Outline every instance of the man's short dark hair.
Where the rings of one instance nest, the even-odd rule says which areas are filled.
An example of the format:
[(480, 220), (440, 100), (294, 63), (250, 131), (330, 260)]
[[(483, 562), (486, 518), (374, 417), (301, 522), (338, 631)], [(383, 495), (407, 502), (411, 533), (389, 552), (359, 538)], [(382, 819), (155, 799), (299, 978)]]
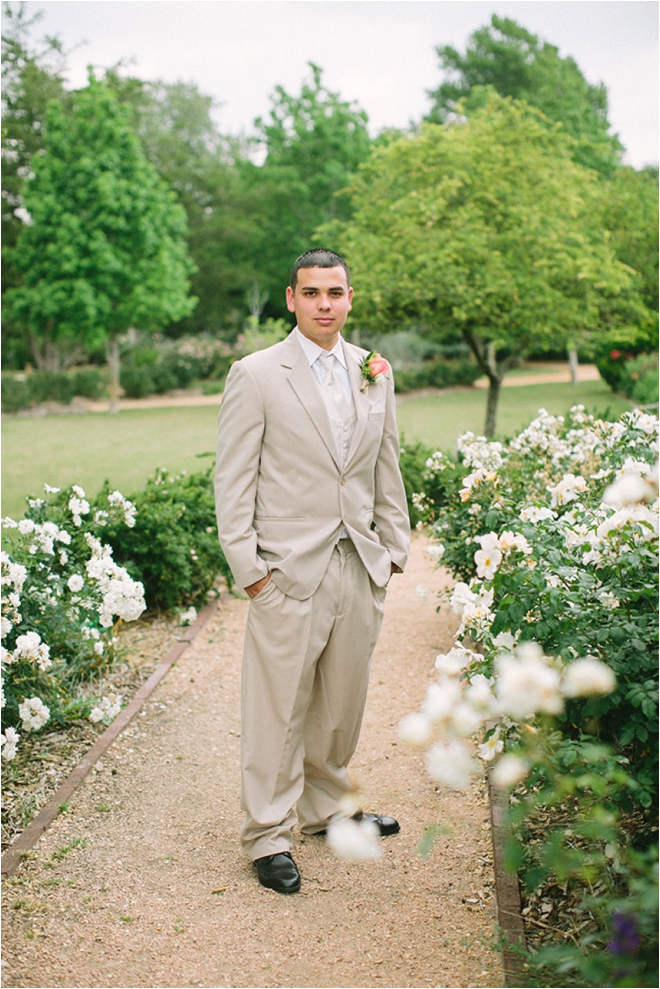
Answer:
[(297, 258), (291, 270), (289, 283), (291, 288), (295, 291), (299, 269), (316, 267), (323, 268), (331, 268), (340, 266), (346, 271), (347, 285), (350, 286), (350, 270), (345, 260), (335, 252), (323, 248), (319, 248), (305, 252)]

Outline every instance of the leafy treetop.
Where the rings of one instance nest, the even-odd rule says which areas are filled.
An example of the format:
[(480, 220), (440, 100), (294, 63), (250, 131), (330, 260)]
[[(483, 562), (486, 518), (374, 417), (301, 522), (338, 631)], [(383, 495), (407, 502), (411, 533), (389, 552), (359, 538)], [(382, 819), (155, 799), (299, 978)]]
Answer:
[(483, 105), (484, 95), (478, 90), (489, 86), (502, 96), (524, 100), (538, 109), (552, 121), (560, 122), (567, 133), (576, 140), (572, 156), (582, 164), (608, 174), (620, 163), (622, 147), (617, 137), (609, 134), (607, 90), (603, 84), (595, 85), (588, 83), (574, 59), (570, 57), (561, 58), (557, 47), (539, 39), (513, 20), (492, 15), (491, 26), (474, 31), (464, 55), (449, 45), (436, 48), (442, 68), (450, 71), (450, 78), (429, 94), (435, 103), (427, 118), (431, 122), (444, 123), (455, 113), (458, 101), (468, 99), (463, 108), (469, 113), (472, 107)]
[(26, 183), (24, 197), (29, 218), (18, 239), (12, 260), (22, 277), (21, 285), (7, 293), (7, 311), (12, 320), (27, 329), (36, 360), (44, 367), (49, 356), (82, 341), (88, 348), (117, 341), (118, 335), (134, 325), (150, 331), (191, 312), (196, 301), (188, 296), (191, 265), (185, 244), (186, 214), (145, 156), (128, 122), (128, 111), (120, 105), (113, 92), (90, 73), (88, 86), (72, 95), (72, 111), (67, 114), (57, 100), (48, 106), (43, 153), (33, 159), (33, 177)]
[(605, 331), (609, 326), (641, 321), (647, 313), (639, 297), (636, 273), (616, 259), (602, 220), (602, 185), (595, 174), (572, 160), (574, 142), (529, 105), (490, 94), (486, 107), (448, 126), (424, 125), (419, 136), (407, 136), (375, 151), (354, 180), (349, 191), (354, 212), (351, 223), (330, 227), (352, 267), (361, 312), (372, 329), (389, 330), (416, 319), (433, 325), (439, 339), (459, 329), (491, 384), (486, 434), (493, 435), (500, 382), (509, 368), (535, 349), (563, 344)]

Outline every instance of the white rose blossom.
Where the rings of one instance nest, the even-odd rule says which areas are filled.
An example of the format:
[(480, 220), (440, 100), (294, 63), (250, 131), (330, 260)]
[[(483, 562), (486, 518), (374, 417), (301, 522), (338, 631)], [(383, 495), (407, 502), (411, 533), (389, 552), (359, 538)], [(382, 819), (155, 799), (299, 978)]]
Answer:
[(480, 744), (478, 748), (478, 752), (481, 759), (485, 761), (492, 761), (497, 754), (501, 753), (504, 747), (504, 743), (500, 736), (498, 727), (491, 734), (484, 743)]
[(459, 676), (470, 662), (477, 658), (477, 654), (470, 651), (459, 645), (454, 647), (446, 654), (440, 654), (436, 656), (435, 665), (436, 670), (442, 675), (447, 676)]
[(116, 695), (112, 698), (105, 696), (101, 699), (99, 703), (93, 707), (88, 718), (94, 723), (102, 721), (111, 722), (121, 712), (122, 695)]
[(481, 579), (492, 580), (502, 560), (503, 556), (502, 552), (498, 549), (483, 550), (483, 549), (478, 551), (474, 554), (474, 558), (476, 566), (477, 574)]
[(23, 729), (30, 731), (37, 731), (47, 723), (50, 718), (50, 709), (37, 697), (33, 697), (26, 700), (19, 705), (19, 715), (21, 719)]
[(0, 734), (0, 741), (3, 761), (12, 761), (15, 757), (20, 736), (13, 727), (7, 727), (4, 732)]
[(587, 484), (585, 478), (580, 475), (575, 475), (568, 472), (557, 485), (548, 487), (547, 489), (551, 495), (551, 503), (553, 508), (564, 505), (579, 498), (580, 494), (587, 490)]
[(136, 518), (137, 510), (136, 506), (122, 495), (120, 491), (113, 491), (108, 497), (109, 504), (114, 508), (119, 508), (123, 515), (123, 520), (128, 527), (134, 527)]
[(90, 513), (90, 505), (87, 499), (72, 497), (69, 502), (69, 509), (73, 516), (74, 524), (79, 527), (82, 525), (82, 516)]
[(179, 624), (182, 626), (187, 626), (192, 624), (196, 619), (198, 614), (196, 609), (193, 607), (191, 607), (185, 611), (180, 613), (179, 618)]
[(52, 664), (49, 655), (50, 648), (47, 644), (42, 642), (40, 636), (37, 632), (31, 631), (17, 637), (12, 660), (14, 662), (22, 660), (30, 662), (36, 665), (43, 671), (47, 670)]

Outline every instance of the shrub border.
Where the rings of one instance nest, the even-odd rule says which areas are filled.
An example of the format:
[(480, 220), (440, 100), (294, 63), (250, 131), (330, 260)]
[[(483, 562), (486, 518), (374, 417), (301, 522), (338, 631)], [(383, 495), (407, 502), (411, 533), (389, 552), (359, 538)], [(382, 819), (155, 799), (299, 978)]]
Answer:
[(27, 852), (31, 850), (60, 812), (61, 806), (67, 802), (82, 783), (92, 768), (110, 747), (141, 709), (164, 677), (217, 610), (219, 603), (218, 599), (201, 608), (196, 620), (184, 630), (162, 661), (138, 690), (131, 701), (118, 715), (112, 723), (99, 737), (87, 753), (51, 797), (39, 813), (15, 839), (2, 856), (2, 879), (13, 875)]

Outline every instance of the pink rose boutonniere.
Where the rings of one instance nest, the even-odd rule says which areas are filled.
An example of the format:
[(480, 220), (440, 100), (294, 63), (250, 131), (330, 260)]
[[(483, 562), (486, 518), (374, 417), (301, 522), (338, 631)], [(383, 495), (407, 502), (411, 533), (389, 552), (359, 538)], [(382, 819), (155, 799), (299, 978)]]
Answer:
[(380, 353), (372, 351), (363, 360), (360, 367), (362, 376), (361, 391), (365, 391), (367, 386), (378, 381), (379, 378), (390, 370), (390, 366), (387, 360), (382, 357)]

